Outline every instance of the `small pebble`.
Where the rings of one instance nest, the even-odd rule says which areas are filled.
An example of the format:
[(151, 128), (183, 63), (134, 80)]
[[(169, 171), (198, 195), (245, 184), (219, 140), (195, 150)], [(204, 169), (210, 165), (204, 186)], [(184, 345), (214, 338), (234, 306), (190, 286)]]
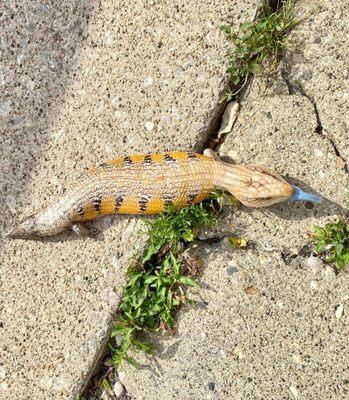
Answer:
[(336, 162), (336, 166), (341, 169), (345, 168), (346, 164), (344, 160), (341, 157), (337, 157)]
[(151, 121), (147, 121), (145, 124), (146, 130), (150, 133), (153, 129), (154, 125)]
[(307, 267), (313, 268), (311, 267), (317, 268), (321, 267), (323, 263), (321, 259), (317, 257), (313, 256), (309, 256), (311, 257), (306, 258), (305, 263)]
[(236, 267), (232, 266), (230, 267), (228, 267), (227, 270), (226, 269), (228, 275), (230, 276), (239, 271), (238, 270)]
[(316, 288), (317, 290), (317, 282), (315, 281), (311, 281), (309, 285), (311, 289), (315, 290)]
[(149, 86), (153, 84), (153, 79), (152, 77), (148, 77), (144, 80), (144, 84), (145, 86)]
[(293, 396), (296, 398), (298, 397), (298, 391), (296, 387), (291, 385), (290, 388), (289, 388)]
[(120, 383), (122, 382), (116, 381), (113, 387), (113, 391), (116, 396), (119, 397), (123, 394), (124, 390), (124, 386)]
[(118, 371), (118, 377), (120, 382), (123, 382), (124, 381), (126, 376), (124, 372), (120, 371)]
[(250, 287), (245, 288), (245, 293), (248, 295), (254, 295), (258, 294), (258, 290), (254, 287), (252, 286), (248, 286)]
[(7, 117), (11, 110), (12, 102), (10, 100), (6, 100), (6, 101), (0, 103), (0, 117)]
[(340, 319), (342, 317), (344, 309), (344, 305), (342, 304), (341, 304), (336, 308), (335, 315), (337, 319)]
[(317, 157), (323, 157), (324, 155), (324, 153), (319, 149), (315, 149), (314, 151), (314, 155)]
[(227, 155), (228, 155), (228, 157), (235, 161), (238, 160), (239, 156), (237, 152), (238, 151), (232, 150), (230, 150)]
[(7, 195), (5, 199), (5, 203), (7, 207), (12, 215), (13, 217), (16, 214), (17, 210), (17, 204), (15, 196), (11, 195)]

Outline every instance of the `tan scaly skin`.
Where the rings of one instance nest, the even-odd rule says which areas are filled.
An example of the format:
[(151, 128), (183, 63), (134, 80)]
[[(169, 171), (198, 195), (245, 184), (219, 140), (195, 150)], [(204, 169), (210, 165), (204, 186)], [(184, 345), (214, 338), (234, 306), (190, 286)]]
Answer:
[(209, 193), (218, 188), (228, 191), (247, 207), (264, 207), (291, 198), (295, 189), (278, 174), (266, 167), (255, 165), (232, 165), (219, 160), (213, 152), (205, 151), (205, 155), (188, 152), (171, 152), (160, 154), (137, 155), (119, 158), (102, 164), (87, 171), (79, 177), (74, 188), (52, 205), (28, 217), (7, 236), (12, 237), (43, 237), (57, 234), (70, 227), (85, 235), (84, 221), (92, 220), (98, 217), (117, 213), (124, 214), (157, 214), (162, 212), (167, 204), (172, 204), (179, 209), (204, 200)]

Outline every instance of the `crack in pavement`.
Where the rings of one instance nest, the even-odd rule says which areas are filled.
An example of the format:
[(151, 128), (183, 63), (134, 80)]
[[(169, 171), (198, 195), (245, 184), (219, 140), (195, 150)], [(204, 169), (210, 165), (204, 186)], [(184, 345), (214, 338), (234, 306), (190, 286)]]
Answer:
[(344, 164), (344, 169), (347, 175), (349, 175), (349, 167), (347, 162), (345, 158), (341, 154), (336, 144), (334, 139), (328, 136), (324, 131), (323, 125), (321, 121), (320, 114), (317, 104), (314, 98), (307, 94), (299, 82), (292, 82), (290, 77), (287, 72), (283, 67), (281, 70), (281, 75), (287, 87), (288, 91), (290, 95), (300, 95), (308, 99), (313, 106), (316, 119), (317, 123), (317, 126), (315, 130), (319, 135), (330, 143), (332, 148), (336, 155), (336, 156), (340, 158)]

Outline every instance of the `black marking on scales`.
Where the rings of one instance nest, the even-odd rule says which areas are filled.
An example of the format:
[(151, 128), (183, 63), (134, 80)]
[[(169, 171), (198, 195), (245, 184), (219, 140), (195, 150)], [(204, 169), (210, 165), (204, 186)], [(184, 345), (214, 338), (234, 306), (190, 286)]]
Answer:
[(200, 195), (201, 191), (202, 190), (197, 190), (191, 193), (187, 194), (187, 203), (189, 204), (193, 204), (194, 200)]
[(119, 196), (115, 198), (115, 202), (114, 211), (116, 213), (118, 212), (124, 200), (124, 197), (123, 196)]
[(175, 159), (168, 154), (165, 154), (164, 157), (164, 161), (167, 162), (174, 163), (172, 162), (178, 163), (178, 160)]
[(84, 217), (84, 209), (83, 204), (82, 206), (81, 204), (77, 207), (76, 212), (80, 217)]
[(134, 163), (132, 159), (128, 156), (127, 156), (123, 158), (123, 163), (127, 165), (133, 165)]
[(139, 201), (139, 212), (145, 212), (147, 208), (149, 201), (150, 200), (146, 197), (142, 197)]
[(150, 154), (149, 154), (147, 155), (146, 155), (142, 163), (145, 164), (153, 164), (153, 161)]
[(92, 202), (95, 209), (98, 214), (100, 212), (100, 208), (102, 200), (102, 195), (100, 194), (98, 195), (96, 196), (98, 197), (93, 198)]
[(193, 152), (188, 152), (188, 159), (198, 159), (197, 155)]
[(115, 168), (114, 167), (111, 163), (105, 162), (100, 164), (99, 163), (98, 168), (106, 170), (110, 170)]

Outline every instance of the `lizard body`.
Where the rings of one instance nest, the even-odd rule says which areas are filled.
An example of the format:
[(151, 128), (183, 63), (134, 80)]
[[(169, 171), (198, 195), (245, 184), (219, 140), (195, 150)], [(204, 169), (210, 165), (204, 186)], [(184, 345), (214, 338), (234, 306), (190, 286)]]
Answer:
[(195, 204), (205, 199), (208, 194), (216, 188), (227, 190), (245, 205), (255, 207), (261, 207), (276, 203), (291, 198), (296, 189), (275, 172), (265, 167), (254, 165), (232, 165), (215, 158), (191, 152), (170, 152), (166, 153), (142, 154), (118, 158), (90, 169), (77, 178), (76, 186), (55, 203), (24, 220), (9, 236), (47, 236), (56, 234), (77, 224), (103, 216), (117, 213), (124, 214), (157, 214), (163, 212), (167, 204), (172, 204), (179, 209), (191, 204)]

